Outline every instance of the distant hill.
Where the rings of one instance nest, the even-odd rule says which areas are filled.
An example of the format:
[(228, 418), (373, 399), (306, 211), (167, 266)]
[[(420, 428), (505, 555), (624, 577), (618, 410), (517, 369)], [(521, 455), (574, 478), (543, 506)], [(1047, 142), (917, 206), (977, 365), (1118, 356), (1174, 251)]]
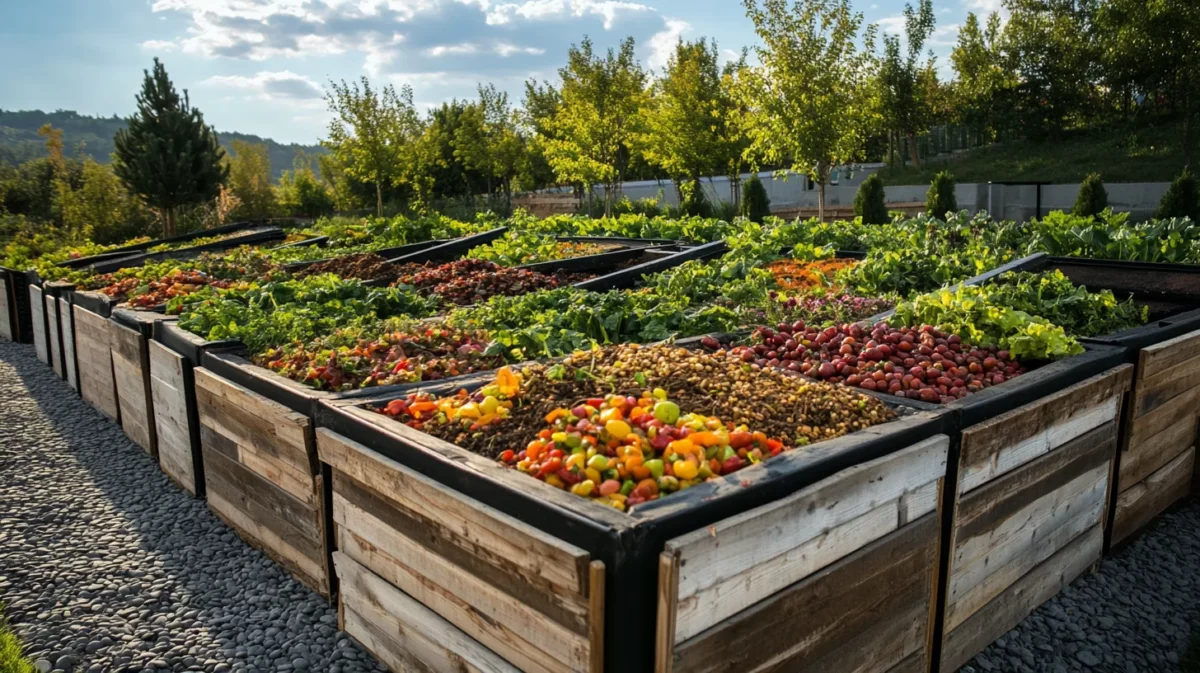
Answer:
[[(82, 153), (101, 163), (109, 163), (114, 149), (114, 136), (118, 130), (125, 127), (125, 120), (119, 117), (93, 117), (64, 110), (45, 112), (39, 110), (15, 111), (0, 109), (0, 163), (18, 164), (29, 159), (47, 155), (43, 139), (37, 135), (38, 128), (47, 123), (64, 130), (64, 148), (66, 154), (74, 156), (78, 145), (83, 144)], [(239, 133), (218, 132), (219, 143), (229, 151), (233, 140), (268, 144), (273, 177), (276, 181), (284, 170), (291, 170), (296, 153), (319, 154), (326, 151), (318, 145), (282, 144), (258, 136)]]

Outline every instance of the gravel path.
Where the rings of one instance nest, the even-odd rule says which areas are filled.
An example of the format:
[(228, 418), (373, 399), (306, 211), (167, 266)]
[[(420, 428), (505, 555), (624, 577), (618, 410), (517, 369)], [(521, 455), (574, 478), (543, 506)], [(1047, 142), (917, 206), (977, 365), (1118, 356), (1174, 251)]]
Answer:
[(0, 342), (0, 597), (16, 632), (41, 671), (289, 671), (352, 672), (384, 670), (336, 629), (336, 611), (246, 544), (210, 513), (203, 501), (192, 499), (168, 481), (150, 457), (124, 436), (118, 427), (84, 403), (53, 372), (35, 359), (33, 347)]
[[(336, 629), (336, 611), (234, 535), (203, 505), (171, 484), (151, 459), (112, 423), (77, 398), (68, 386), (37, 360), (31, 347), (0, 342), (0, 595), (15, 629), (42, 671), (125, 671), (152, 670), (357, 672), (383, 670)], [(1083, 577), (962, 668), (962, 673), (1010, 673), (1092, 671), (1123, 673), (1173, 673), (1200, 616), (1200, 501), (1193, 500), (1153, 525), (1151, 531), (1102, 565), (1100, 572)]]

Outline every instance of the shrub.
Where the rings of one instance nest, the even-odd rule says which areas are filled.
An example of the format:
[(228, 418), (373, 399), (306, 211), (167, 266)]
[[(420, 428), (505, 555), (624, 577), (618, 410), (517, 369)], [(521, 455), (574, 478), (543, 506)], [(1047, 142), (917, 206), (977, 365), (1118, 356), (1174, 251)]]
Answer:
[(878, 174), (873, 173), (860, 185), (855, 198), (855, 215), (861, 217), (864, 224), (887, 224), (891, 220), (886, 206), (884, 185)]
[(1200, 223), (1200, 187), (1195, 176), (1186, 168), (1174, 181), (1164, 195), (1154, 217), (1161, 219), (1188, 217), (1194, 222)]
[(1077, 216), (1084, 217), (1095, 217), (1108, 208), (1107, 193), (1098, 173), (1091, 173), (1085, 179), (1081, 185), (1072, 213)]
[(740, 214), (754, 222), (761, 223), (765, 217), (770, 216), (770, 202), (763, 184), (756, 173), (744, 182), (742, 188), (742, 198)]
[(945, 218), (948, 213), (954, 213), (958, 211), (955, 194), (955, 185), (953, 175), (947, 171), (941, 171), (935, 176), (927, 193), (926, 209), (929, 215), (938, 218)]

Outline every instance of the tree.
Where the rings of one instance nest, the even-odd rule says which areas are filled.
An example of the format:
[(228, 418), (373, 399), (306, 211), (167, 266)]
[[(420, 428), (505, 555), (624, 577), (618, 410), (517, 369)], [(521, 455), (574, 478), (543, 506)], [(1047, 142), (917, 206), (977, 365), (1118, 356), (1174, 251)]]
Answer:
[(1072, 211), (1074, 215), (1084, 217), (1095, 217), (1108, 207), (1107, 193), (1098, 173), (1090, 173), (1083, 181)]
[(150, 234), (156, 218), (138, 198), (128, 192), (109, 166), (102, 165), (89, 158), (82, 162), (82, 183), (78, 189), (69, 190), (63, 195), (62, 212), (63, 223), (69, 230), (83, 233), (98, 243), (115, 243)]
[(232, 157), (229, 161), (230, 170), (229, 191), (241, 202), (233, 216), (239, 219), (264, 219), (273, 216), (277, 209), (277, 199), (271, 184), (271, 167), (267, 144), (255, 144), (236, 140), (232, 142)]
[(700, 184), (701, 176), (727, 170), (730, 157), (741, 152), (731, 140), (731, 133), (726, 129), (732, 122), (732, 99), (723, 83), (716, 41), (685, 42), (680, 40), (667, 64), (664, 76), (654, 83), (644, 117), (646, 124), (634, 141), (647, 162), (660, 168), (675, 181), (680, 203), (685, 212), (695, 212), (703, 196)]
[(952, 174), (947, 171), (942, 171), (935, 175), (927, 194), (926, 212), (931, 216), (944, 219), (948, 213), (953, 213), (958, 211), (955, 192), (955, 184)]
[(334, 117), (329, 124), (329, 139), (321, 142), (334, 153), (348, 176), (375, 186), (377, 215), (383, 215), (383, 193), (385, 185), (395, 185), (413, 177), (412, 173), (405, 174), (406, 162), (410, 167), (415, 143), (421, 133), (421, 123), (414, 106), (411, 86), (402, 87), (399, 93), (390, 85), (376, 92), (365, 75), (360, 83), (332, 82), (326, 100)]
[(893, 147), (898, 147), (902, 137), (907, 139), (913, 165), (919, 167), (920, 159), (916, 141), (917, 135), (927, 131), (932, 117), (932, 103), (929, 99), (931, 81), (936, 85), (935, 59), (931, 56), (922, 64), (919, 59), (925, 43), (933, 31), (935, 23), (931, 0), (919, 0), (917, 11), (910, 5), (905, 6), (906, 53), (902, 55), (899, 37), (894, 35), (884, 35), (884, 53), (879, 66), (880, 98), (880, 114), (884, 121)]
[(989, 14), (985, 27), (981, 28), (979, 21), (974, 13), (969, 13), (959, 32), (956, 46), (951, 50), (950, 58), (956, 77), (954, 83), (954, 97), (956, 110), (959, 121), (973, 127), (981, 138), (995, 139), (1002, 112), (1001, 103), (1006, 99), (1006, 95), (1015, 85), (1015, 79), (1004, 63), (1001, 43), (1002, 27), (1000, 14), (996, 13)]
[(288, 216), (317, 217), (332, 214), (335, 210), (334, 197), (329, 188), (319, 180), (312, 169), (311, 158), (301, 151), (293, 160), (293, 170), (284, 171), (280, 179), (278, 205)]
[(754, 222), (760, 223), (770, 214), (770, 202), (764, 186), (756, 172), (745, 181), (742, 190), (743, 196), (739, 213)]
[(138, 112), (127, 120), (127, 128), (118, 131), (115, 137), (114, 171), (129, 191), (139, 196), (151, 207), (158, 209), (163, 215), (165, 237), (174, 235), (177, 207), (196, 204), (216, 197), (229, 174), (215, 131), (204, 123), (202, 112), (192, 106), (186, 89), (181, 99), (162, 64), (156, 57), (152, 71), (145, 71), (142, 92), (136, 97)]
[(548, 133), (541, 138), (546, 158), (560, 181), (582, 185), (589, 195), (593, 184), (605, 185), (605, 214), (609, 214), (630, 158), (629, 143), (638, 132), (646, 80), (646, 76), (634, 55), (634, 40), (626, 38), (615, 52), (611, 48), (603, 58), (594, 52), (591, 41), (585, 38), (578, 47), (572, 46), (568, 53), (568, 65), (560, 70), (561, 84), (558, 94), (561, 98), (556, 110), (546, 122)]
[(1200, 223), (1200, 185), (1195, 177), (1187, 168), (1174, 180), (1164, 195), (1154, 217), (1161, 219), (1187, 217), (1196, 223)]
[(882, 180), (877, 173), (873, 173), (866, 178), (857, 191), (854, 203), (855, 215), (861, 218), (863, 224), (886, 224), (890, 222), (890, 218), (885, 200), (885, 190)]
[(747, 69), (740, 92), (746, 102), (750, 151), (771, 164), (787, 166), (793, 171), (809, 176), (818, 186), (818, 215), (823, 220), (826, 187), (832, 168), (855, 160), (860, 155), (870, 128), (876, 123), (869, 83), (873, 74), (874, 26), (868, 27), (861, 37), (862, 14), (852, 12), (849, 0), (807, 0), (789, 6), (787, 0), (743, 0), (763, 45), (755, 48), (761, 66)]
[(479, 101), (464, 108), (453, 138), (454, 155), (466, 168), (479, 171), (485, 178), (489, 195), (493, 192), (493, 179), (503, 187), (507, 199), (511, 197), (511, 182), (520, 166), (525, 143), (518, 134), (516, 116), (509, 106), (507, 93), (498, 91), (494, 85), (478, 86)]

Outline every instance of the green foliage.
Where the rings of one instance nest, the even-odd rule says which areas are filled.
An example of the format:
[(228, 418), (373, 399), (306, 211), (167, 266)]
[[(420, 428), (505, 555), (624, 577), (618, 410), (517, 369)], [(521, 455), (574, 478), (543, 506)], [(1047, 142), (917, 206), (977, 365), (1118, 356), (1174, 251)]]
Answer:
[(1110, 290), (1091, 292), (1081, 285), (1075, 285), (1059, 269), (1041, 273), (1011, 272), (1001, 275), (996, 281), (996, 286), (989, 289), (991, 301), (1028, 313), (1038, 315), (1061, 327), (1071, 336), (1083, 338), (1105, 335), (1145, 324), (1148, 318), (1148, 308), (1136, 305), (1133, 301), (1119, 302)]
[(180, 98), (161, 63), (156, 57), (152, 73), (146, 70), (142, 91), (137, 97), (138, 112), (128, 120), (128, 127), (116, 133), (114, 171), (129, 191), (141, 197), (150, 206), (164, 211), (164, 236), (174, 235), (176, 209), (216, 197), (223, 182), (228, 178), (229, 170), (223, 163), (224, 151), (219, 147), (215, 133), (205, 123), (199, 110), (191, 107), (186, 90)]
[(1052, 212), (1041, 220), (1029, 222), (1030, 237), (1025, 246), (1027, 253), (1043, 251), (1053, 255), (1131, 261), (1185, 263), (1200, 264), (1200, 224), (1188, 219), (1174, 219), (1154, 220), (1136, 224), (1128, 224), (1128, 213), (1116, 213), (1106, 210), (1095, 218), (1083, 218), (1060, 212)]
[(855, 208), (855, 215), (861, 218), (864, 224), (885, 224), (891, 221), (886, 205), (884, 185), (882, 180), (877, 173), (873, 173), (866, 178), (857, 191), (854, 204)]
[(230, 216), (238, 220), (251, 220), (264, 219), (274, 216), (278, 211), (277, 197), (271, 183), (271, 168), (268, 147), (264, 144), (254, 145), (240, 141), (234, 141), (232, 148), (232, 156), (228, 159), (229, 169), (228, 189), (239, 202)]
[(764, 219), (770, 216), (770, 202), (764, 185), (756, 172), (742, 184), (742, 198), (740, 208), (740, 215), (756, 223), (762, 223)]
[(1162, 219), (1173, 218), (1190, 218), (1192, 222), (1200, 223), (1200, 185), (1195, 176), (1186, 168), (1172, 183), (1164, 195), (1156, 212), (1155, 217)]
[(1082, 183), (1072, 211), (1073, 215), (1083, 217), (1092, 217), (1100, 215), (1108, 206), (1107, 192), (1098, 173), (1090, 173)]
[(907, 137), (913, 150), (914, 163), (919, 163), (915, 141), (917, 135), (926, 132), (934, 115), (932, 98), (937, 88), (935, 61), (931, 54), (924, 62), (920, 61), (922, 49), (934, 30), (935, 19), (931, 0), (919, 0), (917, 10), (907, 4), (904, 11), (906, 51), (902, 54), (900, 37), (896, 35), (884, 35), (884, 54), (879, 65), (878, 81), (880, 92), (876, 102), (883, 126), (896, 141)]
[(328, 187), (316, 177), (310, 167), (298, 166), (292, 171), (284, 171), (278, 189), (278, 206), (285, 215), (312, 218), (331, 215), (335, 209), (334, 195)]
[(945, 217), (958, 211), (955, 193), (955, 183), (952, 174), (947, 171), (941, 171), (935, 176), (927, 193), (926, 212), (933, 217)]
[(0, 671), (7, 673), (35, 673), (36, 669), (33, 664), (24, 654), (23, 647), (11, 628), (3, 612), (4, 605), (0, 604)]

